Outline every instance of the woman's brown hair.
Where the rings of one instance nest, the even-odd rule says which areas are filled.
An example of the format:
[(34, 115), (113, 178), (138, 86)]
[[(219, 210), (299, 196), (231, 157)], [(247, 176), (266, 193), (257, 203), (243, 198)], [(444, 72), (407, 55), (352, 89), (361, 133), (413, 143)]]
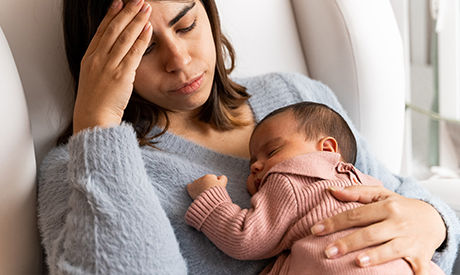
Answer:
[[(221, 31), (220, 21), (216, 5), (214, 0), (200, 0), (206, 11), (210, 22), (216, 50), (216, 67), (211, 94), (199, 112), (198, 117), (201, 121), (209, 123), (218, 130), (228, 130), (240, 126), (247, 125), (246, 121), (240, 119), (237, 109), (251, 96), (246, 92), (246, 88), (232, 81), (228, 76), (234, 68), (235, 62), (234, 50), (231, 44)], [(64, 36), (67, 59), (74, 83), (75, 97), (77, 92), (81, 61), (92, 38), (113, 0), (64, 0), (63, 11), (63, 20)], [(133, 91), (132, 95), (123, 116), (123, 120), (132, 124), (136, 133), (140, 146), (147, 145), (155, 147), (154, 139), (165, 133), (170, 125), (166, 110), (146, 100)], [(148, 135), (159, 121), (160, 114), (165, 116), (166, 122), (164, 129), (160, 133), (153, 135)], [(66, 143), (72, 134), (72, 122), (57, 141), (58, 145)], [(226, 68), (225, 62), (228, 57), (230, 63)]]

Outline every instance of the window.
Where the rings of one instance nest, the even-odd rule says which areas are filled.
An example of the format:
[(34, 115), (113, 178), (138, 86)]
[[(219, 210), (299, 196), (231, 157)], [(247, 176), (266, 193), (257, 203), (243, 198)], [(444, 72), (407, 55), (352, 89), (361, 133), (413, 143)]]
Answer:
[(460, 155), (460, 5), (458, 0), (422, 0), (418, 1), (410, 1), (411, 86), (411, 96), (408, 100), (408, 106), (411, 128), (412, 158), (407, 173), (421, 179), (430, 177), (441, 172), (447, 177), (458, 176)]
[[(438, 69), (437, 73), (438, 77), (439, 103), (439, 112), (442, 117), (460, 120), (460, 5), (458, 0), (438, 0), (439, 6), (437, 10), (437, 21), (436, 30), (438, 38)], [(460, 148), (455, 148), (452, 142), (452, 138), (456, 138), (456, 135), (460, 135), (460, 131), (456, 130), (456, 126), (454, 121), (450, 122), (449, 121), (440, 123), (439, 132), (440, 149), (439, 154), (439, 162), (440, 166), (457, 170), (458, 166), (457, 153), (455, 149), (460, 150)]]

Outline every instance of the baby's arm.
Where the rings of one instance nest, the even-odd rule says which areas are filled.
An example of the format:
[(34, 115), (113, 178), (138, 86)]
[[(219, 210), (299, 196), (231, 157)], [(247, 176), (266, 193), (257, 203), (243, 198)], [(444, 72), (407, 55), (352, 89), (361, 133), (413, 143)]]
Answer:
[(217, 247), (231, 257), (243, 260), (252, 260), (268, 258), (278, 254), (287, 247), (280, 242), (285, 233), (296, 220), (298, 212), (296, 198), (292, 184), (286, 177), (278, 174), (273, 174), (268, 177), (266, 182), (259, 191), (251, 199), (252, 207), (248, 209), (241, 209), (238, 205), (233, 204), (224, 186), (216, 186), (206, 190), (192, 203), (186, 214), (186, 220), (188, 224), (203, 232)]

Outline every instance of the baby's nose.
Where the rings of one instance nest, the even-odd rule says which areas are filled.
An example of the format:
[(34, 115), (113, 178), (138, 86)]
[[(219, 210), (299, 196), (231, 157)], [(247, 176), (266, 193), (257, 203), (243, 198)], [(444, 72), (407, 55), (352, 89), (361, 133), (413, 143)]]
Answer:
[(258, 161), (254, 162), (251, 166), (250, 169), (252, 173), (256, 173), (260, 172), (263, 168), (263, 166), (262, 162)]

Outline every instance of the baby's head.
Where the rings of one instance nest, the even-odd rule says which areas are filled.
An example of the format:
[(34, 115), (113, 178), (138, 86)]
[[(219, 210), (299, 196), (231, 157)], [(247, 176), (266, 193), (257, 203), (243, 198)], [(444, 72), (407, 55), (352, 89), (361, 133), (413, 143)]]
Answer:
[(351, 163), (354, 163), (356, 158), (356, 141), (352, 132), (345, 120), (335, 111), (323, 104), (308, 102), (302, 102), (278, 109), (269, 114), (257, 125), (252, 134), (249, 145), (251, 158), (251, 173), (247, 181), (248, 190), (252, 195), (257, 192), (261, 181), (264, 175), (276, 164), (293, 157), (317, 151), (327, 151), (340, 153), (343, 161)]

